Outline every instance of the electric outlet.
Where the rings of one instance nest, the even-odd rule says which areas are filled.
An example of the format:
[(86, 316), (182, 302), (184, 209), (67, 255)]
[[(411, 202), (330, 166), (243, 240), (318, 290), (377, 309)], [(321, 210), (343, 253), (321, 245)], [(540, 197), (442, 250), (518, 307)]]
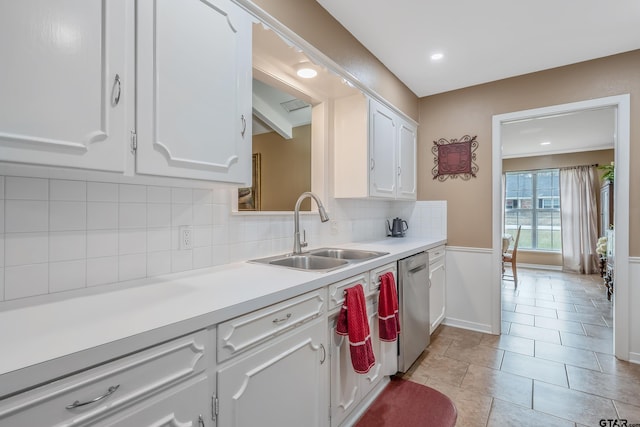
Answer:
[(193, 248), (193, 232), (191, 226), (180, 226), (180, 250), (189, 250)]
[(330, 220), (330, 233), (333, 235), (337, 235), (339, 231), (339, 229), (338, 222), (335, 220)]

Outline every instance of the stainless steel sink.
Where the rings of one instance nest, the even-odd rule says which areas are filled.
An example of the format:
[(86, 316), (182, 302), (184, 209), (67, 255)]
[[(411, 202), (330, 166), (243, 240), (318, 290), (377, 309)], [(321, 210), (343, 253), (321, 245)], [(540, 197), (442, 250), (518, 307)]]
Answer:
[(309, 252), (311, 255), (346, 260), (353, 262), (363, 261), (376, 258), (388, 254), (388, 252), (380, 252), (364, 250), (332, 248), (320, 248), (322, 249), (313, 250)]
[(252, 260), (248, 262), (265, 264), (307, 271), (326, 272), (343, 267), (351, 263), (360, 262), (389, 254), (386, 252), (380, 252), (350, 249), (328, 248), (321, 248), (306, 253), (281, 255)]
[(269, 261), (269, 264), (278, 265), (297, 269), (308, 270), (328, 270), (344, 266), (349, 263), (347, 261), (324, 257), (305, 254), (293, 255)]
[(251, 262), (265, 264), (290, 268), (293, 269), (309, 271), (324, 272), (330, 271), (347, 265), (348, 261), (334, 258), (315, 256), (308, 253), (293, 255), (294, 254), (285, 255), (281, 255), (258, 259), (248, 261)]

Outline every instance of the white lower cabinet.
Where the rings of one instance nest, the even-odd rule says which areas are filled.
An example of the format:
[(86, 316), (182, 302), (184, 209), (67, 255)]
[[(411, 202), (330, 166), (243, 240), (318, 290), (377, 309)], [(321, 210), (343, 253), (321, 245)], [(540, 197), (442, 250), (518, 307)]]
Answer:
[(211, 426), (210, 410), (211, 394), (206, 369), (211, 365), (209, 348), (213, 341), (207, 331), (202, 330), (73, 375), (61, 379), (0, 401), (0, 426), (86, 426), (90, 425), (111, 426), (198, 426), (201, 415), (205, 426)]
[(217, 382), (219, 408), (217, 420), (220, 427), (253, 427), (261, 425), (274, 426), (300, 426), (319, 427), (328, 425), (328, 360), (325, 319), (327, 318), (323, 317), (300, 326), (288, 333), (270, 341), (243, 356), (232, 359), (227, 363), (218, 367)]
[(429, 255), (429, 270), (430, 292), (429, 296), (430, 316), (430, 333), (433, 333), (436, 328), (441, 324), (445, 317), (446, 313), (446, 291), (445, 287), (446, 279), (445, 254), (445, 246), (443, 245), (428, 251)]
[[(372, 345), (376, 362), (367, 374), (359, 374), (354, 371), (352, 365), (348, 337), (336, 334), (336, 323), (342, 301), (335, 306), (329, 318), (329, 331), (331, 374), (330, 380), (331, 426), (338, 426), (355, 421), (354, 412), (363, 401), (376, 387), (385, 375), (394, 374), (397, 370), (397, 342), (382, 342), (379, 337), (378, 304), (379, 293), (376, 289), (379, 285), (379, 276), (387, 272), (393, 272), (396, 277), (396, 263), (392, 263), (370, 271), (368, 275), (356, 277), (339, 282), (339, 288), (343, 291), (347, 288), (361, 283), (368, 294), (366, 308)], [(337, 285), (331, 285), (329, 289), (331, 294), (331, 288)], [(368, 276), (367, 282), (362, 280)]]

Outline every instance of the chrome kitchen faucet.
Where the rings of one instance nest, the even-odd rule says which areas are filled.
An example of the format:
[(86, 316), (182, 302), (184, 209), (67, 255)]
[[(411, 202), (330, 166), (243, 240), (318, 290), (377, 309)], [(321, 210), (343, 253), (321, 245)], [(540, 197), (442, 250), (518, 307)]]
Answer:
[(329, 218), (323, 205), (321, 201), (318, 196), (311, 192), (303, 192), (299, 197), (296, 203), (294, 211), (294, 239), (293, 254), (299, 254), (302, 252), (302, 248), (307, 246), (308, 244), (306, 241), (306, 235), (304, 241), (300, 241), (299, 220), (299, 212), (301, 203), (306, 197), (310, 197), (314, 199), (318, 207), (318, 213), (319, 213), (321, 222), (327, 222)]

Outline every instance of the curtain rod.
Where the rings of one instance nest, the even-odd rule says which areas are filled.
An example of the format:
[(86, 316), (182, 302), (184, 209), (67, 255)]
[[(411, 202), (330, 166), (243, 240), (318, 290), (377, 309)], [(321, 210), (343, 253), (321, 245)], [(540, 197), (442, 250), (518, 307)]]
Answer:
[(585, 165), (581, 165), (565, 167), (558, 168), (561, 170), (568, 170), (580, 168), (585, 167), (597, 167), (600, 165), (596, 163), (597, 164)]
[(582, 167), (598, 167), (599, 165), (597, 162), (596, 164), (586, 165), (580, 165), (564, 167), (556, 167), (534, 168), (523, 169), (513, 170), (503, 170), (503, 173), (530, 172), (545, 170), (556, 169), (562, 170), (561, 169), (567, 170)]

